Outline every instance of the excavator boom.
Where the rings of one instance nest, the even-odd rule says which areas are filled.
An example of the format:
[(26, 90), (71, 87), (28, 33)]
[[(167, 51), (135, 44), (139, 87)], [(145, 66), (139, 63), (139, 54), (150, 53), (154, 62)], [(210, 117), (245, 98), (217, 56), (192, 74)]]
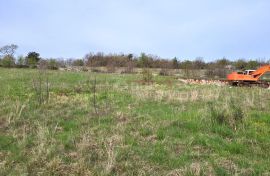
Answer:
[(270, 65), (266, 65), (264, 66), (263, 66), (258, 69), (251, 74), (253, 77), (258, 78), (267, 72), (270, 72)]

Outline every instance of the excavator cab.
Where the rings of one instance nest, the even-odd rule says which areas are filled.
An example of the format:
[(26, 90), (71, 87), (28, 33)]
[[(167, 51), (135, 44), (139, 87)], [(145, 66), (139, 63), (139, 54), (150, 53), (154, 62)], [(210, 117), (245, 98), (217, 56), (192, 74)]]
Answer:
[(250, 75), (257, 70), (246, 70), (242, 73), (245, 75)]
[(242, 75), (250, 75), (255, 71), (257, 70), (246, 70), (244, 71), (238, 71), (237, 74)]

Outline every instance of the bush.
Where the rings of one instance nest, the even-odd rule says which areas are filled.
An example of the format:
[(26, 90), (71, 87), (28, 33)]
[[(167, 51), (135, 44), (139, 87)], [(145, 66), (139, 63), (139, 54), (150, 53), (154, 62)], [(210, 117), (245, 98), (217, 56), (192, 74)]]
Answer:
[(161, 69), (159, 73), (159, 75), (164, 76), (169, 76), (170, 74), (168, 70), (169, 69)]
[(210, 117), (212, 125), (218, 124), (219, 125), (225, 125), (236, 130), (241, 123), (242, 125), (243, 120), (245, 117), (244, 113), (241, 107), (233, 101), (231, 99), (229, 106), (227, 107), (223, 105), (218, 104), (214, 104), (213, 102), (208, 103), (208, 108), (210, 113)]
[(150, 69), (143, 69), (142, 73), (143, 77), (143, 81), (148, 83), (148, 84), (152, 82), (153, 81), (153, 77), (152, 73)]
[(16, 68), (29, 68), (29, 66), (25, 65), (15, 65)]
[(76, 59), (78, 60), (74, 60), (72, 63), (73, 66), (84, 66), (85, 64), (84, 65), (84, 60), (82, 59)]
[(115, 73), (116, 72), (116, 68), (114, 63), (109, 63), (106, 67), (107, 73)]
[(207, 78), (214, 78), (215, 77), (215, 73), (213, 69), (208, 69), (205, 74)]
[(88, 72), (88, 68), (84, 66), (83, 68), (82, 66), (82, 71), (84, 72)]
[(26, 65), (27, 65), (31, 68), (36, 68), (39, 61), (41, 60), (40, 55), (39, 53), (35, 52), (29, 52), (25, 59)]
[(59, 66), (58, 67), (58, 62), (54, 59), (50, 59), (48, 62), (48, 69), (54, 70), (58, 70)]
[(97, 68), (93, 68), (92, 67), (91, 72), (97, 73), (101, 73), (102, 71)]
[(1, 61), (1, 65), (4, 67), (10, 68), (15, 66), (15, 59), (11, 56), (8, 55), (4, 57)]
[(134, 72), (134, 68), (135, 66), (133, 62), (131, 61), (129, 62), (128, 62), (126, 66), (124, 71), (121, 73), (133, 73)]
[(226, 78), (227, 73), (228, 75), (228, 70), (224, 69), (208, 69), (205, 74), (208, 78), (217, 78), (215, 77), (222, 78)]

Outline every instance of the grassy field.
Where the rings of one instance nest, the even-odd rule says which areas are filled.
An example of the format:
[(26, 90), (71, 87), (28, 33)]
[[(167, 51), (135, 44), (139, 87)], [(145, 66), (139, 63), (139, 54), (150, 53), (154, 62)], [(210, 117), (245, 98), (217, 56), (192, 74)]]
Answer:
[(0, 68), (0, 175), (173, 175), (270, 175), (270, 90), (258, 88), (235, 88), (206, 85), (187, 85), (182, 83), (175, 77), (167, 77), (155, 76), (150, 84), (143, 84), (142, 75), (101, 74), (85, 72), (72, 72), (50, 71), (46, 73), (27, 69), (6, 69)]

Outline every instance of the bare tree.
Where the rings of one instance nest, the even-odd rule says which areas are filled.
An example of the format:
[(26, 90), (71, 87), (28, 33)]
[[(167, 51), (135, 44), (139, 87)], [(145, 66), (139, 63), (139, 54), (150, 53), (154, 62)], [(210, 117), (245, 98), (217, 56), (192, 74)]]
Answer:
[(13, 58), (13, 54), (14, 56), (16, 49), (19, 47), (17, 45), (13, 44), (9, 45), (6, 45), (0, 48), (0, 53), (1, 53), (5, 56), (12, 56)]

